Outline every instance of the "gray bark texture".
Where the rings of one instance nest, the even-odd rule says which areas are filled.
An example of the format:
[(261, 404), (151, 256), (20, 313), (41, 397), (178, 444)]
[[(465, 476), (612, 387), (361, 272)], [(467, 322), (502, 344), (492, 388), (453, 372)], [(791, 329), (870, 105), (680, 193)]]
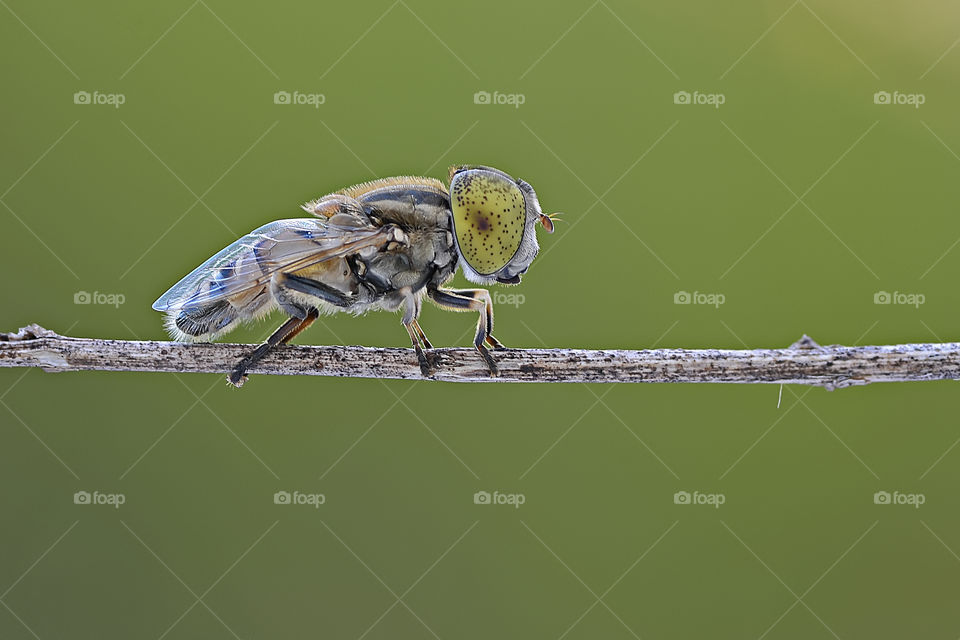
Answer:
[[(757, 383), (814, 385), (832, 389), (869, 383), (960, 379), (960, 343), (938, 343), (871, 346), (821, 346), (805, 336), (789, 347), (780, 349), (731, 350), (715, 349), (588, 350), (574, 349), (509, 349), (493, 351), (500, 370), (500, 377), (491, 377), (481, 357), (471, 348), (447, 348), (431, 351), (438, 371), (431, 380), (452, 382)], [(255, 345), (216, 343), (185, 343), (64, 337), (34, 324), (14, 333), (0, 333), (0, 367), (38, 367), (46, 371), (75, 371), (82, 370), (225, 373), (253, 349)], [(278, 347), (248, 373), (253, 374), (307, 375), (388, 379), (423, 379), (413, 349), (348, 346), (287, 346)]]

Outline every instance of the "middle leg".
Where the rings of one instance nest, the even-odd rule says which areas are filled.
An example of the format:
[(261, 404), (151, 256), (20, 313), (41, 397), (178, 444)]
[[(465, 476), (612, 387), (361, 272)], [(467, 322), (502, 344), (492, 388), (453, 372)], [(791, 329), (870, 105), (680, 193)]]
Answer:
[(421, 309), (421, 298), (408, 291), (404, 304), (404, 313), (402, 322), (410, 337), (412, 345), (416, 353), (421, 372), (424, 377), (432, 377), (436, 370), (424, 350), (433, 348), (419, 324), (418, 319)]

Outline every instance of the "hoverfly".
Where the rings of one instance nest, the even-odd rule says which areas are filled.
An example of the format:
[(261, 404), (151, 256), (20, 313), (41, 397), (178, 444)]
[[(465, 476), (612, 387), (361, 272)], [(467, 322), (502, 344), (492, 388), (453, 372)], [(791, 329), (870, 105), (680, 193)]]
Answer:
[(246, 381), (246, 372), (276, 346), (290, 341), (322, 314), (342, 311), (358, 314), (371, 310), (403, 311), (402, 318), (425, 378), (435, 373), (425, 351), (433, 348), (418, 321), (424, 295), (444, 309), (479, 313), (474, 345), (494, 377), (499, 372), (488, 348), (505, 348), (492, 334), (494, 309), (487, 289), (444, 289), (460, 265), (469, 281), (479, 284), (518, 284), (539, 250), (535, 227), (539, 224), (552, 234), (554, 217), (542, 213), (536, 193), (529, 183), (487, 166), (454, 166), (449, 171), (450, 189), (437, 179), (418, 177), (392, 177), (359, 184), (302, 205), (315, 218), (278, 220), (264, 225), (226, 247), (173, 286), (151, 306), (166, 314), (165, 325), (173, 339), (191, 341), (212, 340), (234, 329), (241, 322), (258, 318), (277, 308), (290, 316), (265, 342), (238, 363), (227, 378), (237, 388)]

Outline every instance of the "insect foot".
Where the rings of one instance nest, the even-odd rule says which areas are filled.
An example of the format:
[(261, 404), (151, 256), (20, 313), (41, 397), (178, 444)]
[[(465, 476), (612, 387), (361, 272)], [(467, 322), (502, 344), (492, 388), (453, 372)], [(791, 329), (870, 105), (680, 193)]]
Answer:
[(497, 365), (487, 348), (482, 344), (477, 345), (477, 349), (487, 365), (489, 371), (490, 377), (499, 377), (500, 373)]
[(240, 367), (239, 367), (228, 373), (227, 380), (229, 384), (237, 388), (241, 388), (248, 379), (248, 377)]
[(418, 350), (417, 355), (422, 377), (431, 378), (435, 376), (437, 368), (437, 360), (436, 356), (426, 353)]

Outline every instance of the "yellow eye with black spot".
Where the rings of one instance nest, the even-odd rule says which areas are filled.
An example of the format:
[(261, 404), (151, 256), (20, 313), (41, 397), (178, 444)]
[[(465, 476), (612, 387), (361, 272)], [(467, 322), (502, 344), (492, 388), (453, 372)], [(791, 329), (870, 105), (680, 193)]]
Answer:
[(478, 274), (485, 276), (493, 275), (508, 264), (517, 252), (523, 238), (526, 215), (526, 205), (523, 193), (518, 185), (504, 174), (487, 169), (476, 168), (460, 171), (454, 174), (451, 181), (450, 194), (455, 232), (461, 256)]

